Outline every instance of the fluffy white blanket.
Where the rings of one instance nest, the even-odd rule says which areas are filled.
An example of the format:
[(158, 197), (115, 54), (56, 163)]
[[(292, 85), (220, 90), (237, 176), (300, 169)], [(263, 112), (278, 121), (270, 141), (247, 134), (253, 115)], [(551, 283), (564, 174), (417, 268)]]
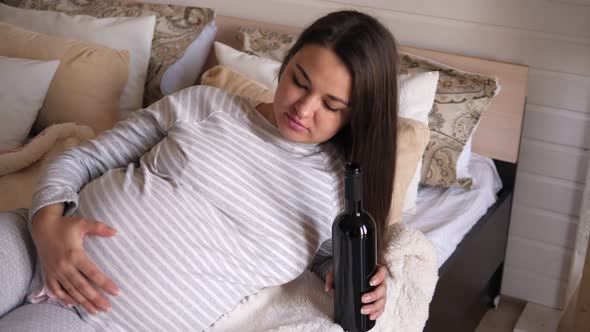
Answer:
[[(405, 332), (422, 331), (428, 316), (428, 311), (438, 277), (436, 251), (428, 239), (421, 233), (400, 223), (389, 226), (387, 251), (385, 255), (389, 273), (387, 277), (387, 302), (384, 313), (378, 320), (371, 332), (390, 331), (401, 331)], [(236, 331), (247, 332), (251, 331), (312, 332), (344, 331), (341, 327), (333, 322), (333, 292), (325, 293), (323, 282), (313, 272), (305, 271), (300, 277), (285, 285), (267, 288), (246, 298), (231, 312), (224, 316), (211, 327), (210, 331)]]

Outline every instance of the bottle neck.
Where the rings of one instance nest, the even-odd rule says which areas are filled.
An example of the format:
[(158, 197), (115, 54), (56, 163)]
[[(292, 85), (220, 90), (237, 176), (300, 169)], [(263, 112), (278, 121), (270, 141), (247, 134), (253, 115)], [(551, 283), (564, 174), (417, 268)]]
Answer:
[(357, 215), (361, 213), (362, 209), (363, 209), (362, 200), (352, 200), (349, 199), (345, 200), (345, 210), (347, 214)]

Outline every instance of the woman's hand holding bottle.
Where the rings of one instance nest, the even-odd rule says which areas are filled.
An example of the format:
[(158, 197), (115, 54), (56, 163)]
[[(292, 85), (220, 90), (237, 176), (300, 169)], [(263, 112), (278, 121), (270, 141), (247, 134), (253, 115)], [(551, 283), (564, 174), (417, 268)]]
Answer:
[[(375, 288), (374, 290), (363, 295), (361, 301), (366, 304), (361, 309), (361, 314), (370, 315), (368, 319), (376, 320), (383, 314), (386, 302), (387, 285), (384, 281), (388, 270), (383, 266), (379, 264), (375, 275), (371, 278), (371, 282)], [(333, 284), (334, 276), (333, 271), (329, 271), (326, 275), (325, 291), (327, 292), (333, 289), (334, 285)]]

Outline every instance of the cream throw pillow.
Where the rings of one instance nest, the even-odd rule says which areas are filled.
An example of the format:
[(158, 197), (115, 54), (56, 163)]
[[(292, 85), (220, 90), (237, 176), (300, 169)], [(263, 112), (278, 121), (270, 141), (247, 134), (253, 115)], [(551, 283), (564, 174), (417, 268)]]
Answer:
[(0, 56), (0, 99), (1, 103), (0, 122), (0, 151), (22, 147), (42, 105), (53, 77), (59, 65), (59, 60), (43, 61), (4, 57)]
[(152, 42), (156, 20), (154, 15), (141, 17), (126, 17), (104, 18), (98, 19), (90, 16), (80, 15), (71, 16), (66, 14), (51, 11), (16, 8), (0, 4), (0, 21), (12, 24), (24, 29), (53, 36), (76, 39), (85, 42), (94, 43), (118, 50), (129, 50), (129, 66), (126, 73), (128, 79), (125, 84), (125, 88), (118, 104), (121, 111), (120, 118), (127, 113), (141, 108), (149, 61)]
[(111, 128), (117, 120), (118, 102), (126, 82), (129, 60), (127, 51), (116, 51), (103, 46), (49, 36), (25, 30), (0, 21), (0, 56), (45, 60), (60, 60), (60, 64), (50, 85), (42, 108), (39, 112), (34, 127), (36, 131), (40, 131), (52, 124), (67, 122), (75, 122), (88, 125), (97, 132)]
[[(409, 185), (415, 176), (417, 167), (429, 139), (429, 131), (428, 124), (420, 121), (408, 118), (399, 118), (398, 123), (398, 138), (396, 174), (392, 203), (389, 219), (389, 223), (400, 222), (401, 220), (403, 206)], [(272, 94), (267, 88), (243, 75), (229, 68), (221, 66), (217, 66), (205, 72), (202, 79), (202, 84), (213, 86), (234, 94), (249, 98), (255, 103), (272, 101)]]

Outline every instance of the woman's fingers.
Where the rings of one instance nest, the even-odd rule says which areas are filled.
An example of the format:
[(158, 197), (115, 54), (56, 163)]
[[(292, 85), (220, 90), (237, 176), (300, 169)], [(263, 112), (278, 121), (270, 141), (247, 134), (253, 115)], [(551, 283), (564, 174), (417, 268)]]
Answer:
[(117, 232), (117, 230), (104, 223), (87, 219), (85, 219), (86, 223), (85, 224), (85, 228), (86, 234), (99, 236), (108, 237), (114, 236)]
[(100, 294), (90, 283), (87, 278), (78, 271), (73, 269), (74, 270), (69, 271), (67, 275), (68, 281), (75, 287), (77, 292), (79, 293), (88, 301), (95, 307), (100, 309), (102, 311), (106, 312), (110, 310), (110, 305), (107, 299)]
[(93, 303), (88, 300), (85, 296), (81, 294), (68, 278), (64, 277), (59, 281), (61, 285), (68, 294), (78, 303), (83, 306), (86, 310), (92, 314), (97, 314), (99, 310), (97, 308)]
[(384, 266), (378, 265), (377, 270), (373, 277), (370, 280), (370, 282), (371, 286), (375, 286), (381, 284), (385, 278), (387, 273), (387, 269)]
[(384, 308), (382, 308), (382, 309), (374, 313), (370, 314), (369, 319), (372, 320), (376, 320), (383, 314), (384, 310)]
[(368, 315), (377, 314), (377, 318), (380, 314), (379, 312), (383, 313), (384, 308), (385, 304), (385, 298), (382, 298), (378, 300), (371, 304), (362, 306), (361, 311), (362, 315)]
[(76, 301), (65, 292), (59, 283), (55, 278), (46, 277), (46, 283), (50, 291), (59, 299), (65, 302), (70, 305), (74, 305), (78, 303)]
[(381, 298), (385, 298), (386, 294), (386, 288), (385, 283), (383, 283), (378, 286), (372, 291), (364, 294), (363, 295), (361, 299), (363, 303), (370, 303), (375, 301)]
[(325, 290), (325, 292), (328, 292), (333, 289), (333, 282), (334, 278), (333, 271), (328, 271), (326, 275)]
[(89, 258), (85, 256), (83, 260), (79, 263), (77, 267), (86, 277), (89, 280), (97, 286), (113, 296), (117, 296), (120, 291), (116, 284), (101, 271)]

